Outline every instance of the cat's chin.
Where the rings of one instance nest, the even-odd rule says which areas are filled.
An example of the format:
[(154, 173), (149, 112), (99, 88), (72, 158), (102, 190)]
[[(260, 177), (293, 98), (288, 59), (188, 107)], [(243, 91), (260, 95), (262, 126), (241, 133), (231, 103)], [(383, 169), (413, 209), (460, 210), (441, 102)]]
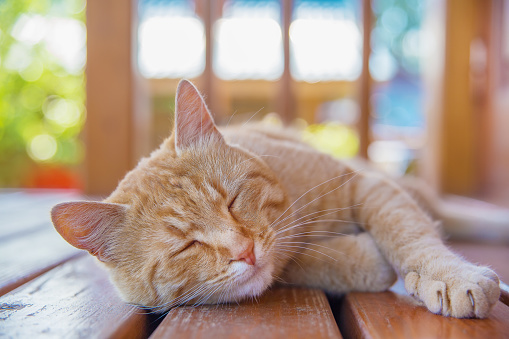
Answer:
[(229, 300), (225, 301), (232, 302), (239, 301), (248, 298), (257, 296), (263, 293), (272, 283), (273, 279), (272, 275), (274, 268), (271, 264), (267, 264), (262, 267), (253, 267), (251, 272), (244, 278), (241, 278), (236, 287), (231, 291)]

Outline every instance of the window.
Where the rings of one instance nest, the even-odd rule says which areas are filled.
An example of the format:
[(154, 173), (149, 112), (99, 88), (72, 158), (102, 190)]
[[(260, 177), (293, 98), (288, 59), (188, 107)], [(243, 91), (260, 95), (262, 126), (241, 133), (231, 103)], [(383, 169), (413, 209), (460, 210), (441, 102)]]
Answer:
[(358, 13), (359, 1), (329, 1), (297, 0), (294, 5), (293, 20), (290, 29), (291, 63), (292, 74), (295, 79), (311, 82), (337, 80), (356, 80), (361, 73), (362, 61), (362, 37), (358, 24)]
[(426, 48), (426, 37), (422, 25), (426, 0), (374, 0), (372, 4), (376, 20), (371, 35), (371, 51), (369, 69), (374, 82), (373, 91), (370, 99), (372, 109), (371, 130), (373, 141), (368, 150), (368, 154), (371, 160), (387, 170), (395, 174), (403, 174), (417, 157), (420, 149), (424, 146), (425, 139), (425, 124), (423, 106), (423, 86), (421, 74), (421, 60), (428, 52)]
[(174, 78), (187, 77), (191, 78), (199, 75), (203, 72), (205, 64), (205, 37), (203, 23), (195, 14), (193, 1), (173, 0), (163, 2), (154, 0), (141, 0), (139, 6), (139, 19), (138, 38), (139, 42), (138, 57), (140, 71), (145, 77), (154, 78)]
[(217, 21), (214, 28), (215, 44), (213, 63), (215, 72), (220, 78), (228, 80), (241, 79), (256, 79), (275, 80), (281, 76), (283, 69), (283, 53), (282, 36), (280, 24), (280, 8), (279, 1), (227, 0), (224, 4), (222, 18)]

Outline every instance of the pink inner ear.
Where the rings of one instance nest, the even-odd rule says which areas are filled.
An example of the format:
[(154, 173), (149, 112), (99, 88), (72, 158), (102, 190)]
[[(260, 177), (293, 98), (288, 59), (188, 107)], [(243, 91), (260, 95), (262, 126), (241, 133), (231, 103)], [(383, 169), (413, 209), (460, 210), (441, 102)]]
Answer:
[(77, 248), (86, 250), (97, 257), (102, 261), (106, 261), (105, 251), (107, 250), (108, 235), (116, 224), (121, 223), (124, 217), (125, 209), (123, 205), (95, 202), (68, 202), (56, 205), (51, 212), (52, 220), (56, 229), (65, 240)]
[(202, 97), (193, 84), (186, 80), (182, 80), (179, 84), (176, 97), (176, 115), (175, 120), (176, 144), (177, 150), (181, 150), (191, 146), (205, 139), (211, 139), (222, 140), (222, 137), (215, 125), (212, 117)]

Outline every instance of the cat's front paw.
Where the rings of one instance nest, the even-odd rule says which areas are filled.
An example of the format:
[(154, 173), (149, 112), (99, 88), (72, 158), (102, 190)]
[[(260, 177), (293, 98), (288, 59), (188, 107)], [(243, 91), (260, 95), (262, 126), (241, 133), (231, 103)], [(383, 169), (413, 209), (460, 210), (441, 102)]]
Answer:
[(405, 278), (405, 287), (408, 292), (422, 301), (431, 312), (438, 314), (460, 318), (465, 318), (474, 317), (483, 318), (487, 317), (492, 307), (497, 301), (500, 295), (499, 280), (496, 274), (490, 268), (478, 266), (460, 261), (455, 263), (439, 264), (432, 265), (417, 272), (409, 272)]

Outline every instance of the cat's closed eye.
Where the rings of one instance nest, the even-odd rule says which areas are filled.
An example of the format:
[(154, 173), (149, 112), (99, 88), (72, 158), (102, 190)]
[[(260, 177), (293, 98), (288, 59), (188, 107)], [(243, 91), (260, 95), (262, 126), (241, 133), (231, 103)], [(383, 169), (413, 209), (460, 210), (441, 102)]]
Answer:
[(190, 242), (179, 252), (179, 254), (189, 249), (190, 249), (194, 246), (198, 245), (202, 245), (202, 243), (197, 240), (194, 240)]
[(239, 195), (239, 193), (237, 193), (230, 202), (228, 206), (228, 211), (231, 212), (235, 202), (237, 199)]

